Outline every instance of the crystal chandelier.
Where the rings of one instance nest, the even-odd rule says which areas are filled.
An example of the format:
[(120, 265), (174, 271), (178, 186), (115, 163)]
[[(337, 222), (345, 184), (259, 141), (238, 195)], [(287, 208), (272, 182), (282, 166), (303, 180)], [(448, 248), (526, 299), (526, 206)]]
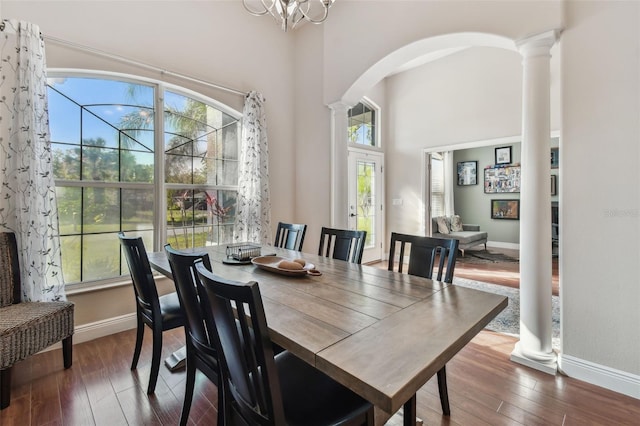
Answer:
[(243, 5), (248, 12), (256, 16), (261, 16), (269, 14), (277, 21), (285, 32), (290, 28), (295, 28), (303, 19), (312, 23), (318, 24), (324, 22), (328, 15), (329, 8), (335, 0), (243, 0)]

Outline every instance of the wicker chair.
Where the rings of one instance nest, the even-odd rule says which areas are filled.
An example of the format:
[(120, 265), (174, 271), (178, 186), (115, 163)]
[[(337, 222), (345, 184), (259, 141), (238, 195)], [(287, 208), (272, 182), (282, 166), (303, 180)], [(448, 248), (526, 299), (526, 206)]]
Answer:
[(72, 363), (72, 336), (74, 329), (74, 305), (70, 302), (20, 302), (20, 280), (17, 245), (15, 235), (7, 232), (0, 234), (0, 410), (8, 407), (10, 403), (11, 377), (11, 369), (14, 364), (62, 340), (64, 368), (69, 368)]

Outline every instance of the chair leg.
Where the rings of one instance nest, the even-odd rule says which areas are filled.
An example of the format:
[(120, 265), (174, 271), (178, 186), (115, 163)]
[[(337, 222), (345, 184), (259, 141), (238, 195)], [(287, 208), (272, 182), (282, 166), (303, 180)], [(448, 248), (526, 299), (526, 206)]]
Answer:
[(13, 367), (9, 367), (0, 371), (0, 409), (6, 409), (10, 404), (10, 400), (11, 378), (11, 368)]
[(195, 363), (193, 358), (192, 349), (187, 345), (186, 370), (186, 383), (185, 394), (182, 411), (180, 422), (180, 426), (185, 426), (188, 420), (194, 392), (196, 371)]
[(153, 343), (152, 360), (151, 369), (148, 388), (147, 393), (152, 394), (154, 393), (157, 381), (159, 370), (162, 352), (162, 329), (160, 324), (156, 321), (153, 328)]
[(145, 325), (140, 315), (138, 313), (137, 318), (137, 327), (136, 340), (133, 358), (131, 366), (131, 370), (136, 369), (138, 361), (140, 356), (143, 340), (144, 333), (144, 329)]
[(64, 367), (66, 370), (72, 366), (72, 336), (70, 336), (62, 340), (63, 349), (63, 353)]
[(446, 377), (446, 371), (444, 365), (437, 373), (438, 385), (441, 403), (443, 413), (446, 417), (450, 415), (450, 407), (449, 403), (447, 386)]

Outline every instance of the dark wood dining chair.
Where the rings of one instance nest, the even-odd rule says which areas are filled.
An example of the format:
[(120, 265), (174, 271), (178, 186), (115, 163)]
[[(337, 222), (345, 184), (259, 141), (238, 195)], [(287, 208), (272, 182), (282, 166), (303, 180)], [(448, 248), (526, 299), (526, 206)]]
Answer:
[[(180, 423), (183, 426), (187, 424), (195, 387), (196, 370), (200, 371), (219, 388), (220, 381), (219, 372), (218, 355), (207, 331), (206, 324), (214, 322), (212, 317), (205, 319), (205, 315), (211, 316), (209, 305), (205, 292), (195, 269), (195, 262), (200, 260), (207, 269), (211, 271), (211, 263), (207, 253), (185, 253), (177, 251), (167, 244), (165, 248), (177, 293), (186, 318), (185, 326), (186, 336), (186, 388)], [(218, 396), (218, 424), (223, 424), (224, 419), (222, 393), (219, 389)]]
[(274, 247), (284, 248), (290, 250), (301, 251), (303, 244), (307, 226), (306, 224), (292, 224), (279, 222), (277, 228), (274, 245)]
[(136, 302), (137, 329), (135, 349), (131, 366), (132, 370), (136, 369), (141, 351), (145, 325), (149, 327), (152, 331), (153, 344), (151, 369), (147, 393), (150, 394), (154, 393), (159, 371), (162, 352), (162, 333), (167, 330), (173, 329), (184, 325), (184, 318), (177, 293), (173, 292), (159, 297), (142, 237), (129, 237), (119, 232), (119, 237), (129, 269), (133, 285)]
[[(214, 330), (216, 345), (222, 355), (220, 360), (227, 424), (237, 424), (236, 419), (247, 425), (373, 425), (373, 406), (359, 396), (310, 365), (285, 350), (274, 357), (260, 291), (257, 282), (243, 283), (224, 279), (214, 275), (201, 263), (197, 263), (196, 268), (207, 293), (214, 319)], [(241, 326), (236, 326), (236, 317)]]
[(322, 227), (319, 247), (318, 251), (318, 255), (360, 264), (362, 260), (366, 238), (367, 231), (347, 230)]
[[(396, 249), (399, 245), (399, 251), (397, 259), (398, 272), (403, 273), (405, 251), (409, 249), (409, 260), (407, 274), (418, 276), (452, 284), (458, 249), (458, 239), (447, 239), (392, 233), (389, 254), (388, 270), (393, 272), (396, 261)], [(437, 373), (438, 386), (443, 414), (449, 416), (450, 410), (446, 378), (446, 370), (444, 365)]]

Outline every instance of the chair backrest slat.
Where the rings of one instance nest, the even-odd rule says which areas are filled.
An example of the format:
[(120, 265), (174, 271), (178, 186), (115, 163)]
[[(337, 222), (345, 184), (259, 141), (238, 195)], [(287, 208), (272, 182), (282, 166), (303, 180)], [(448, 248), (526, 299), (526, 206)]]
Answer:
[(322, 227), (318, 255), (360, 264), (362, 260), (366, 238), (366, 231), (350, 230), (346, 230)]
[[(403, 268), (405, 252), (405, 247), (409, 246), (409, 257), (408, 274), (446, 282), (452, 284), (457, 256), (458, 246), (458, 240), (409, 235), (396, 233), (392, 233), (389, 254), (389, 259), (388, 270), (393, 271), (396, 260), (398, 262), (398, 272), (402, 272)], [(395, 254), (397, 245), (401, 246), (397, 260)]]
[(277, 228), (274, 246), (291, 250), (301, 251), (303, 244), (306, 231), (307, 225), (303, 224), (292, 224), (279, 222)]

